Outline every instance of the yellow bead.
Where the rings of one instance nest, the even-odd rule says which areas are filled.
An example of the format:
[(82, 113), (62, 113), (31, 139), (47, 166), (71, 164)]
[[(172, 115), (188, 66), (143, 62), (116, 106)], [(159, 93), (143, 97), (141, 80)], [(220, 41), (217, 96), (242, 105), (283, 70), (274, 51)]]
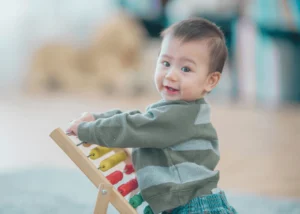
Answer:
[(102, 161), (101, 162), (99, 168), (103, 172), (108, 170), (115, 166), (119, 163), (125, 160), (126, 160), (127, 156), (126, 152), (122, 151), (123, 152), (119, 152), (106, 159)]
[(89, 154), (90, 158), (93, 160), (94, 160), (101, 157), (105, 154), (113, 150), (112, 149), (112, 148), (103, 147), (99, 146), (97, 146), (97, 147), (91, 150)]

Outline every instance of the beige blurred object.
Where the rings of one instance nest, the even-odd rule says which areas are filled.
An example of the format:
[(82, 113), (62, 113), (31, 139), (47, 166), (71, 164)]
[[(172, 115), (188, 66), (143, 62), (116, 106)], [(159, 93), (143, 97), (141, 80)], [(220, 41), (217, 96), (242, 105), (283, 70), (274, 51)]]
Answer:
[(136, 74), (142, 72), (141, 62), (145, 40), (145, 31), (137, 22), (127, 15), (123, 13), (119, 13), (110, 19), (97, 30), (89, 45), (85, 48), (81, 49), (77, 49), (69, 45), (56, 43), (47, 44), (39, 49), (34, 55), (26, 83), (28, 91), (37, 93), (42, 92), (60, 91), (69, 92), (86, 91), (123, 94), (126, 95), (135, 95), (142, 91), (146, 93), (147, 89), (142, 89), (147, 84), (141, 84), (141, 75)]
[(118, 93), (123, 93), (129, 95), (134, 95), (139, 93), (140, 83), (139, 73), (144, 72), (141, 64), (142, 56), (144, 52), (145, 38), (146, 33), (142, 26), (141, 26), (132, 18), (124, 13), (120, 13), (109, 20), (97, 30), (91, 42), (90, 48), (87, 49), (86, 53), (86, 57), (89, 61), (89, 65), (92, 72), (99, 77), (94, 79), (94, 81), (101, 80), (100, 84), (103, 86), (105, 91), (112, 93), (114, 92)]
[(76, 63), (78, 56), (78, 51), (73, 47), (69, 45), (57, 43), (49, 43), (37, 50), (33, 56), (29, 73), (26, 80), (26, 89), (31, 92), (37, 93), (38, 92), (47, 92), (51, 91), (60, 90), (68, 91), (75, 87), (73, 84), (76, 83), (79, 88), (78, 84), (83, 84), (81, 80), (82, 72), (79, 68)]
[(89, 50), (91, 60), (96, 63), (96, 69), (98, 64), (97, 61), (104, 55), (108, 55), (116, 57), (120, 60), (121, 64), (125, 69), (129, 68), (130, 69), (134, 68), (139, 65), (141, 51), (143, 47), (145, 40), (145, 32), (143, 28), (132, 18), (124, 13), (119, 13), (118, 15), (114, 16), (110, 19), (96, 31), (94, 38), (92, 40), (90, 49)]

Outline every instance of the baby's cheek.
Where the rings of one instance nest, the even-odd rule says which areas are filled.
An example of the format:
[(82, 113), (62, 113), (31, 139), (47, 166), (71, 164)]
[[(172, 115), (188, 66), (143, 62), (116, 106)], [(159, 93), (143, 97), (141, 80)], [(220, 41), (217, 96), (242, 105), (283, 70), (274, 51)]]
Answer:
[(155, 74), (154, 79), (155, 85), (157, 90), (160, 90), (161, 86), (161, 81), (162, 83), (161, 79), (163, 79), (157, 74)]
[(156, 72), (155, 76), (155, 80), (157, 84), (162, 82), (163, 78), (163, 76), (162, 72)]
[(193, 93), (192, 92), (190, 88), (184, 88), (181, 92), (183, 93), (181, 93), (184, 98), (186, 99), (192, 96)]
[(195, 88), (191, 87), (187, 87), (187, 89), (186, 87), (182, 94), (183, 98), (183, 99), (188, 100), (193, 100), (198, 99), (199, 95), (199, 90), (198, 90)]

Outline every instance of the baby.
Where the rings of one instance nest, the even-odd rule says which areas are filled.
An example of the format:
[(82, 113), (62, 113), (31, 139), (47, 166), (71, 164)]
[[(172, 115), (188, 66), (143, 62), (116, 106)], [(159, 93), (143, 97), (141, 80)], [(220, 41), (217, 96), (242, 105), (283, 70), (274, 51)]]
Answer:
[(135, 169), (140, 191), (143, 198), (150, 206), (154, 213), (236, 213), (235, 209), (228, 204), (224, 192), (217, 187), (219, 179), (219, 171), (214, 170), (220, 158), (217, 133), (211, 123), (210, 116), (210, 107), (205, 100), (205, 96), (218, 85), (227, 55), (227, 49), (222, 31), (214, 24), (202, 18), (193, 18), (182, 21), (171, 26), (162, 32), (162, 42), (160, 52), (157, 61), (154, 81), (162, 99), (146, 108), (145, 114), (139, 111), (123, 112), (116, 109), (105, 113), (85, 113), (78, 119), (73, 121), (67, 131), (77, 136), (82, 141), (113, 148), (133, 148), (132, 159)]

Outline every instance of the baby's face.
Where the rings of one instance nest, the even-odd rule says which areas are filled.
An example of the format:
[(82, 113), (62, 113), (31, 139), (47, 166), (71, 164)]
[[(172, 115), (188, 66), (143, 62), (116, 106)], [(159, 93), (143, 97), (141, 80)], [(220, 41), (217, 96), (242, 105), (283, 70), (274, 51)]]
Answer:
[(155, 81), (156, 87), (164, 100), (183, 100), (190, 101), (198, 99), (204, 96), (206, 92), (208, 81), (207, 81), (209, 74), (209, 51), (205, 41), (195, 41), (183, 42), (179, 39), (171, 36), (166, 36), (162, 42), (161, 49), (157, 62), (155, 74)]

